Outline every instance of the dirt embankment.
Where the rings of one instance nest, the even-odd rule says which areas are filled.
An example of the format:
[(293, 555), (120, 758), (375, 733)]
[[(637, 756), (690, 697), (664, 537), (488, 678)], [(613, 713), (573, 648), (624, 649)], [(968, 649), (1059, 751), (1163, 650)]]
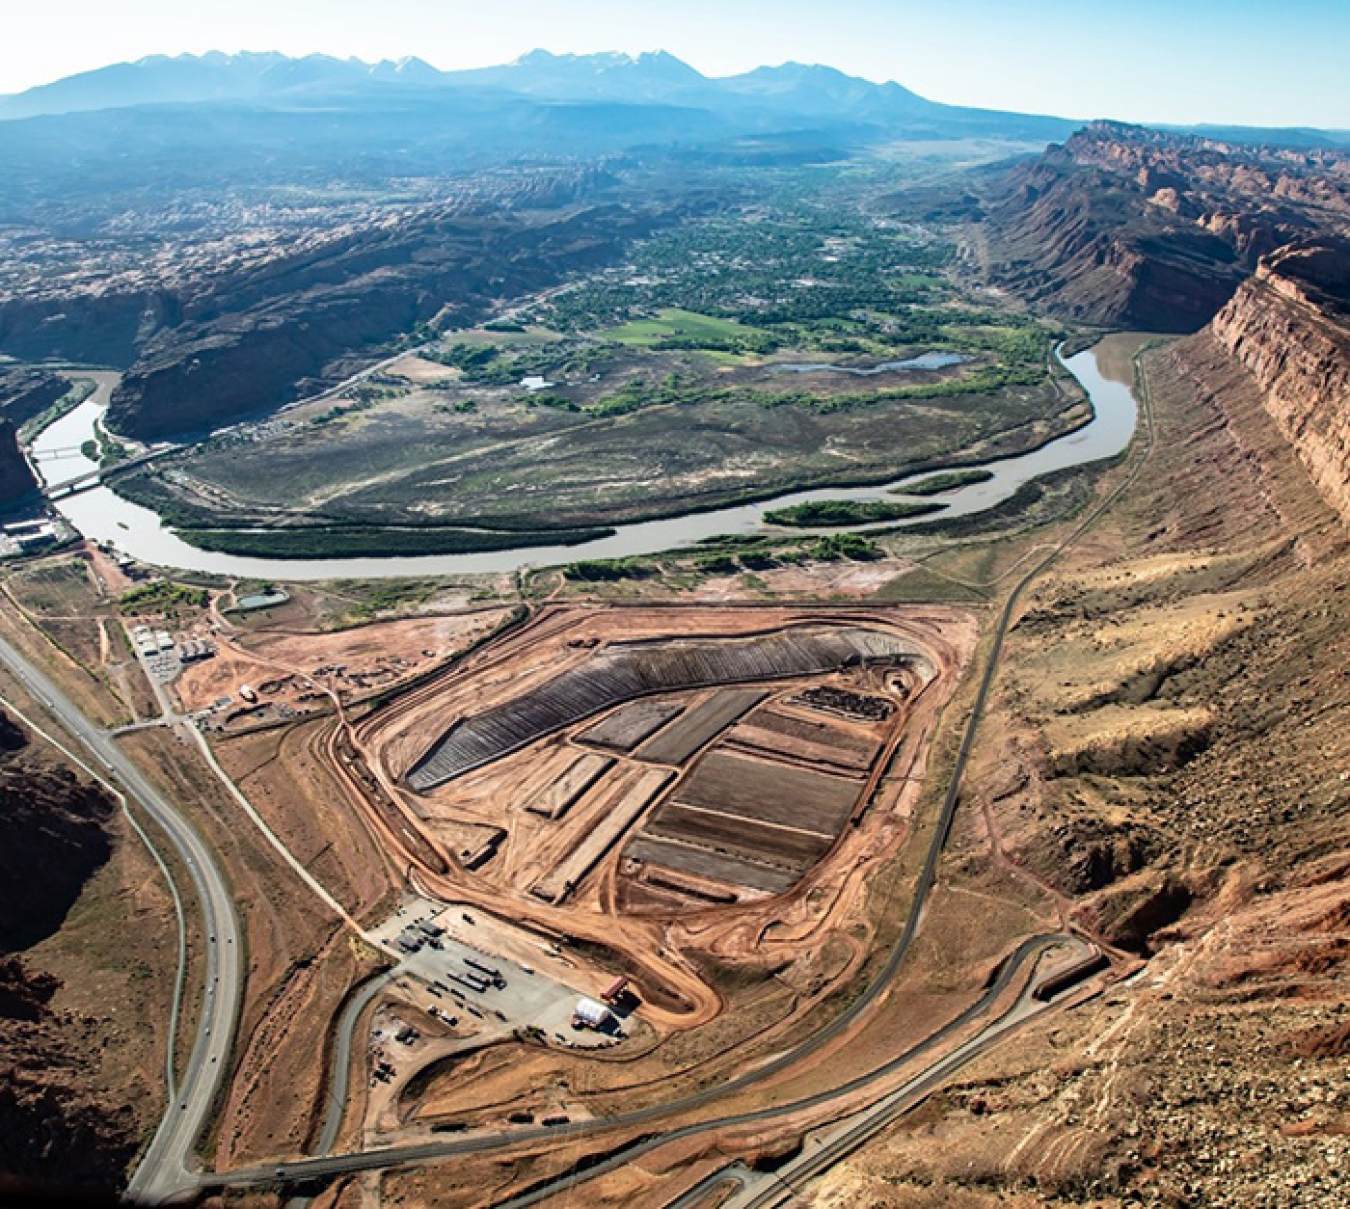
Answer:
[(1168, 929), (1251, 865), (1281, 875), (1334, 840), (1346, 740), (1333, 721), (1338, 702), (1350, 707), (1341, 667), (1346, 656), (1345, 532), (1311, 484), (1303, 463), (1263, 406), (1263, 396), (1207, 334), (1151, 358), (1151, 381), (1159, 401), (1159, 450), (1140, 488), (1090, 548), (1039, 586), (1014, 631), (997, 723), (1004, 735), (986, 759), (981, 786), (1006, 852), (1071, 902), (1075, 919), (1124, 948), (1150, 953), (1173, 934)]
[(1314, 884), (1331, 869), (1322, 864), (1286, 891), (1260, 896), (1203, 936), (1160, 954), (1137, 984), (1037, 1025), (976, 1064), (904, 1125), (831, 1173), (815, 1203), (837, 1209), (862, 1204), (889, 1209), (978, 1209), (1140, 1205), (1210, 1207), (1257, 1204), (1282, 1209), (1344, 1204), (1342, 1175), (1350, 1150), (1344, 1099), (1347, 909), (1345, 886)]

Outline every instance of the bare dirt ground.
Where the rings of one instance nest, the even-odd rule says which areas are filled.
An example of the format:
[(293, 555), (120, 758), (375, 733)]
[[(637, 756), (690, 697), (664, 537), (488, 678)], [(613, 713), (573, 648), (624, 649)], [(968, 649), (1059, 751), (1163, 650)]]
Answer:
[(369, 970), (368, 958), (353, 946), (343, 925), (332, 917), (267, 844), (191, 748), (170, 731), (148, 730), (124, 736), (123, 745), (164, 789), (190, 808), (193, 819), (207, 832), (226, 865), (243, 918), (248, 946), (247, 985), (231, 1080), (213, 1142), (216, 1162), (227, 1167), (299, 1151), (319, 1106), (325, 1070), (323, 1053), (329, 1022), (350, 985)]
[[(412, 749), (408, 733), (455, 708), (473, 708), (521, 692), (612, 641), (668, 634), (749, 634), (834, 615), (821, 609), (546, 607), (531, 624), (476, 651), (452, 672), (419, 685), (369, 715), (337, 716), (217, 741), (219, 758), (294, 854), (352, 910), (374, 918), (399, 872), (412, 862), (415, 885), (470, 908), (489, 932), (499, 912), (516, 922), (488, 947), (560, 972), (566, 982), (596, 996), (618, 971), (633, 977), (647, 1039), (598, 1059), (505, 1041), (467, 1067), (455, 1063), (389, 1105), (378, 1099), (347, 1120), (378, 1124), (377, 1139), (419, 1136), (449, 1111), (462, 1121), (467, 1094), (487, 1122), (509, 1111), (588, 1113), (624, 1099), (659, 1098), (770, 1051), (800, 1033), (869, 958), (865, 933), (892, 925), (872, 891), (876, 872), (903, 857), (937, 719), (971, 655), (977, 622), (969, 613), (940, 606), (841, 612), (837, 621), (896, 629), (916, 641), (929, 670), (894, 698), (888, 720), (864, 725), (789, 703), (811, 682), (798, 680), (771, 692), (780, 722), (765, 757), (805, 771), (811, 760), (810, 744), (793, 730), (841, 737), (857, 768), (836, 768), (832, 776), (856, 781), (858, 827), (847, 827), (824, 860), (786, 897), (722, 905), (685, 899), (640, 920), (623, 905), (620, 833), (557, 907), (527, 892), (551, 862), (564, 861), (593, 827), (585, 793), (555, 821), (523, 809), (528, 799), (588, 749), (561, 738), (568, 751), (515, 761), (513, 808), (503, 816), (500, 769), (463, 778), (483, 807), (476, 817), (444, 790), (414, 801), (385, 762), (389, 750)], [(269, 891), (249, 924), (260, 936), (242, 1054), (221, 1130), (221, 1156), (231, 1162), (295, 1151), (312, 1116), (323, 1036), (341, 990), (357, 975), (356, 955), (305, 895), (288, 887), (283, 898)], [(505, 821), (515, 844), (472, 873), (452, 859), (430, 868), (406, 841), (412, 826), (438, 844), (476, 836)], [(275, 858), (246, 833), (243, 842), (250, 879), (275, 866)], [(898, 690), (870, 672), (852, 687), (886, 695)], [(544, 831), (570, 826), (574, 840), (541, 842)], [(249, 635), (275, 653), (291, 636)], [(671, 776), (634, 755), (619, 757), (622, 764)], [(366, 1100), (364, 1067), (357, 1068), (356, 1101)], [(447, 1041), (436, 1041), (425, 1053), (432, 1062)], [(943, 993), (923, 1013), (949, 1002)]]
[[(423, 884), (450, 899), (463, 898), (500, 911), (508, 894), (511, 913), (553, 933), (586, 937), (621, 954), (639, 983), (653, 1021), (690, 1028), (717, 1014), (721, 997), (677, 953), (690, 946), (730, 959), (771, 923), (786, 946), (794, 935), (810, 934), (835, 905), (844, 916), (854, 896), (848, 881), (870, 850), (874, 860), (903, 839), (906, 810), (896, 785), (882, 786), (875, 777), (858, 788), (859, 799), (877, 797), (836, 853), (789, 898), (764, 903), (759, 920), (737, 903), (734, 910), (689, 913), (688, 903), (640, 923), (617, 909), (618, 844), (587, 874), (559, 907), (544, 903), (529, 892), (552, 865), (565, 859), (595, 823), (584, 801), (557, 822), (523, 809), (550, 775), (561, 775), (571, 761), (555, 749), (570, 738), (556, 735), (418, 799), (400, 785), (403, 773), (455, 716), (515, 698), (570, 666), (580, 666), (607, 642), (670, 634), (749, 634), (827, 616), (819, 611), (773, 609), (545, 608), (528, 627), (470, 657), (451, 678), (422, 687), (358, 723), (355, 738), (388, 794), (425, 838), (429, 850), (442, 852), (442, 868), (424, 868)], [(915, 775), (922, 767), (928, 732), (973, 644), (974, 620), (951, 609), (936, 608), (848, 614), (847, 621), (892, 627), (912, 637), (931, 662), (936, 682), (917, 698), (901, 729), (910, 741), (905, 763)], [(506, 828), (498, 853), (472, 874), (458, 868), (464, 843), (489, 826)], [(600, 802), (604, 785), (586, 792)], [(801, 689), (801, 682), (782, 686), (785, 694)], [(505, 801), (518, 806), (502, 814)]]
[(462, 378), (462, 371), (415, 355), (409, 355), (400, 359), (389, 367), (389, 372), (401, 376), (418, 385), (431, 384), (454, 381)]
[[(35, 1169), (66, 1154), (67, 1168), (42, 1173), (51, 1182), (75, 1185), (95, 1171), (100, 1183), (123, 1174), (100, 1165), (134, 1158), (158, 1122), (165, 1103), (164, 1067), (169, 1011), (178, 958), (177, 926), (169, 890), (152, 858), (119, 811), (110, 817), (111, 854), (51, 933), (18, 955), (30, 976), (55, 979), (51, 997), (35, 1014), (25, 1013), (22, 1001), (8, 1003), (3, 1022), (6, 1054), (0, 1082), (12, 1098), (6, 1108), (9, 1146), (33, 1148), (24, 1164)], [(0, 692), (31, 717), (40, 718), (40, 708), (7, 673), (0, 673)], [(65, 758), (32, 732), (28, 745), (35, 759), (65, 767)], [(196, 930), (188, 935), (192, 951), (200, 952)], [(36, 1108), (30, 1119), (16, 1101)], [(71, 1146), (89, 1153), (69, 1155)]]
[[(694, 600), (741, 602), (759, 597), (768, 600), (782, 600), (800, 596), (817, 597), (821, 594), (822, 568), (789, 565), (770, 568), (757, 573), (709, 577), (698, 584), (690, 594)], [(876, 562), (848, 562), (834, 566), (828, 577), (827, 594), (841, 599), (862, 600), (871, 596), (884, 584), (913, 565), (888, 560)]]
[(1339, 1205), (1350, 1130), (1344, 1100), (1350, 904), (1346, 768), (1346, 537), (1264, 412), (1251, 382), (1200, 336), (1148, 358), (1159, 425), (1158, 453), (1139, 486), (1084, 548), (1039, 587), (1009, 645), (1007, 669), (973, 781), (975, 805), (963, 837), (1057, 900), (1060, 916), (1150, 960), (1145, 970), (1111, 994), (990, 1055), (929, 1107), (830, 1175), (813, 1195), (819, 1205), (1071, 1205)]
[(75, 554), (54, 555), (8, 570), (0, 581), (0, 625), (9, 639), (44, 665), (89, 715), (108, 726), (154, 716), (158, 711), (151, 688), (122, 633), (116, 602), (126, 578), (96, 551), (83, 550)]
[(215, 742), (215, 754), (225, 770), (290, 851), (350, 913), (360, 919), (387, 900), (398, 878), (386, 855), (374, 843), (367, 828), (361, 824), (345, 783), (333, 775), (328, 730), (322, 719), (282, 728), (271, 728)]
[[(218, 613), (215, 624), (204, 620), (188, 632), (217, 646), (215, 657), (187, 665), (173, 687), (186, 713), (212, 709), (216, 725), (233, 730), (326, 711), (335, 701), (345, 703), (396, 686), (436, 668), (497, 627), (508, 611), (489, 608), (465, 613), (374, 623), (334, 632), (291, 630), (274, 623), (268, 628), (239, 629)], [(256, 695), (255, 703), (245, 700), (244, 686)]]
[[(1079, 926), (1140, 972), (1069, 1014), (1052, 1017), (979, 1061), (955, 1085), (798, 1196), (817, 1205), (979, 1209), (997, 1206), (1262, 1205), (1281, 1208), (1340, 1203), (1347, 1154), (1345, 993), (1350, 947), (1350, 857), (1345, 850), (1346, 650), (1345, 537), (1241, 376), (1199, 338), (1148, 357), (1159, 425), (1158, 451), (1137, 487), (1029, 597), (1013, 635), (939, 883), (911, 964), (876, 1018), (898, 1032), (870, 1032), (793, 1074), (798, 1086), (820, 1085), (896, 1050), (908, 1028), (951, 1014), (979, 961), (1036, 928)], [(471, 1174), (442, 1165), (385, 1177), (383, 1188), (406, 1204), (478, 1205), (581, 1154), (560, 1146), (546, 1161), (474, 1163)], [(711, 1150), (683, 1155), (674, 1175), (667, 1152), (585, 1186), (588, 1205), (662, 1204), (725, 1160)], [(1047, 535), (937, 552), (936, 565), (974, 583), (1003, 583)], [(906, 878), (905, 850), (861, 900), (869, 917), (896, 915)], [(771, 993), (755, 998), (742, 981), (737, 1008), (784, 1010)], [(709, 1037), (695, 1029), (662, 1045), (666, 1058)], [(448, 1105), (455, 1085), (448, 1076), (436, 1093)], [(1108, 354), (1124, 374), (1128, 345)], [(792, 1032), (769, 1029), (779, 1046)]]
[[(770, 747), (754, 756), (806, 771), (812, 762), (810, 739), (837, 733), (856, 768), (836, 767), (833, 778), (856, 781), (857, 825), (846, 828), (826, 857), (786, 896), (721, 904), (677, 898), (641, 920), (624, 903), (621, 836), (556, 907), (528, 893), (550, 864), (567, 861), (594, 828), (586, 791), (555, 820), (525, 810), (526, 803), (589, 749), (566, 736), (545, 741), (553, 755), (506, 759), (517, 771), (488, 768), (416, 801), (385, 762), (391, 749), (404, 768), (425, 721), (518, 694), (611, 641), (669, 634), (748, 634), (832, 616), (823, 609), (544, 608), (528, 626), (477, 651), (450, 675), (430, 681), (351, 725), (353, 739), (325, 752), (320, 736), (341, 724), (336, 718), (291, 728), (279, 743), (260, 733), (221, 744), (221, 757), (295, 853), (314, 870), (336, 819), (322, 822), (324, 808), (347, 812), (364, 796), (363, 825), (398, 866), (413, 860), (415, 883), (443, 900), (468, 906), (489, 930), (500, 912), (517, 924), (488, 946), (543, 967), (565, 962), (564, 980), (597, 995), (619, 970), (633, 978), (642, 1019), (657, 1029), (649, 1040), (598, 1059), (508, 1041), (411, 1084), (397, 1105), (373, 1102), (361, 1115), (383, 1141), (418, 1136), (448, 1113), (493, 1121), (512, 1111), (589, 1113), (613, 1104), (659, 1099), (739, 1066), (803, 1033), (869, 960), (868, 933), (894, 926), (895, 916), (876, 899), (876, 873), (903, 860), (937, 720), (973, 651), (976, 621), (967, 613), (941, 606), (845, 612), (838, 621), (898, 629), (923, 649), (929, 670), (895, 697), (886, 721), (862, 724), (790, 703), (811, 682), (798, 680), (771, 691)], [(428, 867), (397, 831), (412, 824), (438, 844), (506, 824), (513, 843), (472, 873), (450, 858), (440, 869)], [(356, 831), (342, 841), (325, 884), (370, 903), (378, 897), (379, 880), (358, 884), (370, 865)], [(234, 1092), (231, 1131), (259, 1146), (282, 1149), (284, 1136), (253, 1119), (250, 1094)], [(947, 990), (909, 1000), (915, 1029), (953, 1003)], [(309, 760), (316, 791), (301, 804), (284, 787)], [(885, 695), (897, 691), (870, 672), (851, 687)], [(574, 840), (543, 838), (549, 828), (571, 828)], [(642, 774), (640, 751), (616, 760)], [(478, 816), (468, 812), (464, 791), (483, 804)], [(386, 795), (385, 808), (372, 807), (370, 793)], [(850, 675), (825, 679), (848, 686)], [(864, 1061), (871, 1044), (854, 1051)]]
[[(891, 995), (880, 1001), (869, 1018), (801, 1065), (748, 1092), (719, 1101), (718, 1112), (790, 1102), (876, 1068), (968, 1004), (1010, 943), (1047, 925), (1046, 916), (1017, 907), (1017, 884), (983, 870), (970, 880), (958, 870), (950, 889), (941, 891), (941, 923), (925, 941)], [(668, 1040), (647, 1056), (609, 1063), (566, 1064), (562, 1055), (509, 1051), (443, 1072), (430, 1085), (418, 1111), (423, 1120), (461, 1118), (465, 1096), (493, 1118), (557, 1103), (572, 1113), (623, 1110), (713, 1084), (721, 1071), (751, 1069), (761, 1049), (753, 1038), (767, 1023), (758, 999), (751, 994), (722, 1024), (720, 1053), (706, 1052), (680, 1075), (681, 1062)], [(666, 1147), (572, 1193), (590, 1205), (663, 1205), (733, 1155), (763, 1156), (790, 1153), (796, 1133), (844, 1113), (852, 1100), (826, 1108), (785, 1115), (764, 1125), (705, 1135)], [(384, 1193), (408, 1205), (486, 1206), (597, 1149), (594, 1143), (578, 1142), (522, 1152), (519, 1158), (470, 1159), (429, 1165), (415, 1173), (389, 1173), (380, 1182)], [(773, 1052), (820, 1027), (820, 1008), (812, 1019), (773, 1029)], [(774, 1009), (781, 1012), (784, 987), (770, 983)], [(618, 1145), (626, 1135), (617, 1132), (605, 1144)], [(905, 1075), (900, 1069), (889, 1077), (898, 1083)]]

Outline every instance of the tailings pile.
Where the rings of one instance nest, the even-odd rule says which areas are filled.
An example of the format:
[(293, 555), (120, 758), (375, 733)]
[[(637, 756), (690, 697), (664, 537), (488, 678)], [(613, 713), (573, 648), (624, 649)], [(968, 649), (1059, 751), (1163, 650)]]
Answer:
[(725, 639), (674, 640), (610, 647), (583, 666), (570, 669), (532, 693), (456, 723), (436, 741), (408, 775), (409, 785), (424, 793), (465, 772), (499, 758), (539, 738), (624, 701), (651, 694), (726, 684), (774, 680), (822, 674), (865, 663), (901, 663), (922, 655), (913, 643), (888, 631), (842, 626), (790, 628), (776, 633)]

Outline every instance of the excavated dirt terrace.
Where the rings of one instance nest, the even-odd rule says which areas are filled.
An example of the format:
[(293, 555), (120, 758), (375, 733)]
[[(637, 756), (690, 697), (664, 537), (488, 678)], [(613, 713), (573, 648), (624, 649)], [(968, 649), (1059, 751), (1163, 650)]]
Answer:
[[(360, 766), (367, 795), (379, 797), (377, 825), (396, 861), (412, 860), (419, 886), (445, 900), (474, 902), (544, 933), (598, 944), (632, 978), (653, 1024), (688, 1028), (718, 1014), (722, 999), (683, 950), (715, 952), (726, 961), (766, 926), (813, 931), (837, 909), (843, 919), (854, 898), (849, 875), (860, 859), (896, 849), (926, 755), (932, 726), (974, 647), (975, 618), (948, 607), (840, 609), (557, 606), (468, 656), (455, 670), (420, 684), (352, 725), (346, 767)], [(829, 688), (814, 706), (803, 692)], [(840, 713), (839, 702), (866, 715)]]

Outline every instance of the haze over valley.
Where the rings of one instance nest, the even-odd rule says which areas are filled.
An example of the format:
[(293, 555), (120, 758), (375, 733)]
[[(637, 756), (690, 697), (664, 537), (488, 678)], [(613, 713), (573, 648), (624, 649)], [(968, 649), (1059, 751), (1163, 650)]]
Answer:
[[(0, 916), (0, 1189), (206, 1205), (673, 1206), (1316, 1206), (1345, 1201), (1350, 762), (1350, 136), (1332, 118), (1194, 125), (1183, 79), (1152, 100), (1178, 120), (1146, 126), (1078, 107), (1078, 65), (1064, 66), (1065, 116), (955, 104), (822, 64), (700, 70), (668, 51), (594, 51), (582, 37), (482, 67), (496, 17), (465, 25), (458, 53), (412, 0), (397, 14), (425, 34), (425, 58), (216, 51), (146, 55), (0, 95), (0, 857), (11, 892)], [(1233, 72), (1199, 40), (1192, 84), (1225, 99)], [(1258, 45), (1264, 18), (1239, 4), (1213, 46)], [(1028, 8), (1021, 52), (1053, 28)], [(1003, 16), (963, 48), (976, 61)], [(701, 64), (743, 61), (710, 43)], [(855, 33), (849, 62), (876, 61)]]

